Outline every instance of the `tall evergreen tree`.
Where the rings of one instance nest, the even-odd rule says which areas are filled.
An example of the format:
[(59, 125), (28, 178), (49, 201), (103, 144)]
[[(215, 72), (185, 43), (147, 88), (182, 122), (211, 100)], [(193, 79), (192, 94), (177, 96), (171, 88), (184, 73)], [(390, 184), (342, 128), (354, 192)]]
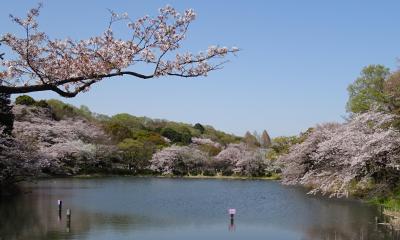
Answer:
[(271, 139), (269, 135), (266, 130), (264, 130), (261, 136), (261, 146), (265, 148), (266, 148), (270, 147), (272, 143), (271, 144)]
[(259, 147), (260, 145), (256, 137), (253, 135), (252, 135), (248, 130), (243, 138), (243, 142), (249, 147)]

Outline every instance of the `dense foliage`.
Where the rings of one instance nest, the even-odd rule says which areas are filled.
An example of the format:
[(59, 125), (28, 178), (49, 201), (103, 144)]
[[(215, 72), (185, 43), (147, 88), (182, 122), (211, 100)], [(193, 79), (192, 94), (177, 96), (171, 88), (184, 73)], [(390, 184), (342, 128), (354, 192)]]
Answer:
[(375, 106), (382, 105), (385, 101), (384, 85), (387, 78), (389, 74), (389, 69), (381, 65), (371, 65), (364, 68), (361, 73), (360, 77), (356, 79), (354, 83), (349, 85), (348, 89), (349, 95), (349, 100), (347, 104), (347, 110), (354, 113), (360, 113), (368, 111)]
[(348, 89), (349, 93), (349, 100), (347, 104), (347, 110), (352, 113), (361, 113), (373, 110), (385, 111), (397, 114), (400, 114), (400, 71), (390, 73), (389, 69), (381, 65), (371, 65), (366, 67), (362, 70), (361, 75), (354, 83), (349, 85)]
[(33, 98), (27, 95), (20, 95), (22, 96), (18, 96), (15, 101), (15, 104), (22, 105), (30, 106), (35, 104), (36, 102)]

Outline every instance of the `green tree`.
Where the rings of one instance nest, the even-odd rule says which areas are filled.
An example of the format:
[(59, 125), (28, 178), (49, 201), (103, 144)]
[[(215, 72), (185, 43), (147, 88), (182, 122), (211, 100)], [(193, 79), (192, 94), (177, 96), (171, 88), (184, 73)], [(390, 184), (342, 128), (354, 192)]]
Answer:
[(132, 136), (132, 132), (131, 131), (128, 127), (117, 122), (110, 121), (105, 123), (105, 128), (106, 132), (110, 134), (112, 137), (114, 141), (121, 141), (124, 139), (129, 138)]
[(190, 131), (187, 127), (183, 126), (179, 126), (181, 127), (172, 128), (174, 127), (166, 127), (161, 130), (161, 135), (169, 139), (170, 140), (175, 143), (180, 143), (186, 145), (190, 144), (191, 142), (192, 135)]
[(183, 127), (180, 129), (181, 137), (181, 143), (187, 145), (191, 143), (191, 141), (192, 135), (190, 131), (187, 127)]
[(36, 102), (33, 98), (27, 95), (20, 95), (22, 96), (18, 96), (15, 101), (15, 104), (22, 105), (30, 106), (35, 104)]
[(50, 107), (54, 117), (57, 120), (59, 120), (67, 118), (71, 118), (77, 116), (77, 112), (74, 110), (77, 109), (73, 106), (69, 104), (63, 102), (59, 100), (53, 99), (49, 99), (51, 100), (47, 100), (47, 103)]
[(174, 129), (168, 127), (161, 129), (161, 135), (169, 139), (170, 141), (175, 142), (180, 142), (181, 140), (181, 134), (174, 130)]
[(81, 105), (79, 109), (77, 109), (78, 113), (83, 116), (87, 119), (91, 119), (93, 118), (93, 114), (90, 110), (89, 107), (85, 106), (86, 105)]
[(349, 85), (348, 89), (349, 95), (349, 99), (346, 107), (348, 112), (356, 113), (360, 113), (365, 112), (371, 109), (374, 105), (381, 106), (386, 102), (384, 91), (384, 86), (386, 78), (390, 75), (390, 70), (382, 65), (369, 65), (362, 70), (361, 75), (354, 83)]
[(308, 135), (312, 130), (313, 129), (308, 129), (305, 133), (301, 133), (300, 136), (287, 136), (289, 137), (283, 136), (277, 137), (273, 139), (269, 150), (266, 155), (266, 158), (270, 160), (274, 160), (278, 159), (279, 156), (289, 153), (290, 148), (294, 145), (302, 142), (306, 139)]
[(124, 140), (118, 144), (118, 148), (122, 151), (123, 155), (124, 162), (127, 164), (127, 168), (136, 172), (143, 170), (148, 164), (151, 157), (152, 151), (152, 149), (143, 142), (129, 138)]
[(155, 145), (156, 146), (161, 148), (161, 147), (169, 145), (167, 143), (161, 135), (155, 132), (150, 131), (146, 130), (137, 130), (132, 133), (132, 138), (136, 140), (140, 141), (144, 143), (150, 143)]
[(111, 121), (116, 122), (127, 127), (131, 129), (144, 129), (143, 123), (142, 122), (139, 118), (126, 113), (120, 113), (122, 114), (117, 114), (113, 116), (112, 115)]
[(205, 131), (205, 128), (199, 123), (196, 123), (194, 126), (195, 129), (199, 130), (202, 135)]
[(36, 102), (35, 103), (34, 105), (38, 107), (44, 108), (48, 108), (50, 107), (46, 100), (40, 100)]

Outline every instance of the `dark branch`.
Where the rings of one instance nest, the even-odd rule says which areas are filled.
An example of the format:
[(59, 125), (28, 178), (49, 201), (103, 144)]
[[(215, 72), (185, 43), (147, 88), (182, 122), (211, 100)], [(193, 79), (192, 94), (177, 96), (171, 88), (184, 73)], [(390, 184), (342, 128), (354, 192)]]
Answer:
[(63, 84), (76, 82), (93, 79), (97, 79), (108, 78), (118, 76), (129, 75), (137, 77), (143, 79), (147, 79), (152, 78), (155, 76), (153, 75), (145, 75), (138, 73), (130, 71), (123, 71), (114, 73), (106, 74), (99, 74), (88, 76), (78, 77), (70, 78), (58, 81), (55, 84), (59, 86), (59, 85), (63, 85)]
[[(155, 75), (145, 75), (138, 73), (130, 71), (123, 71), (114, 73), (106, 74), (101, 74), (84, 77), (78, 77), (66, 79), (54, 82), (54, 83), (25, 86), (8, 86), (0, 85), (0, 93), (14, 94), (34, 92), (41, 91), (49, 91), (47, 90), (53, 91), (64, 97), (73, 97), (77, 95), (77, 94), (96, 82), (101, 79), (105, 78), (109, 78), (117, 76), (129, 75), (137, 77), (142, 79), (146, 79), (153, 78)], [(73, 92), (63, 91), (58, 87), (68, 83), (77, 83), (83, 81), (89, 81), (82, 84), (84, 85), (77, 88)]]

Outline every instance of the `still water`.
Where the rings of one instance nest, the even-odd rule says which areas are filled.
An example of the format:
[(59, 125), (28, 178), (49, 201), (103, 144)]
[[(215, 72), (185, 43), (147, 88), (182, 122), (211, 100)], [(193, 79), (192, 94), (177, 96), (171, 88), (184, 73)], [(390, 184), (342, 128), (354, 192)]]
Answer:
[[(17, 197), (2, 199), (0, 203), (0, 240), (27, 239), (89, 239), (93, 240), (126, 239), (169, 239), (173, 240), (188, 239), (270, 239), (274, 240), (311, 239), (393, 239), (374, 224), (374, 218), (380, 214), (376, 208), (356, 201), (330, 199), (306, 195), (305, 189), (282, 186), (278, 182), (257, 180), (178, 179), (154, 178), (115, 177), (110, 178), (76, 179), (56, 179), (40, 181), (35, 184), (27, 184), (23, 187), (27, 193)], [(232, 225), (227, 212), (228, 208), (236, 208), (237, 212)], [(59, 219), (57, 199), (63, 199), (63, 209)], [(72, 210), (70, 227), (67, 223), (66, 212), (67, 207)]]

